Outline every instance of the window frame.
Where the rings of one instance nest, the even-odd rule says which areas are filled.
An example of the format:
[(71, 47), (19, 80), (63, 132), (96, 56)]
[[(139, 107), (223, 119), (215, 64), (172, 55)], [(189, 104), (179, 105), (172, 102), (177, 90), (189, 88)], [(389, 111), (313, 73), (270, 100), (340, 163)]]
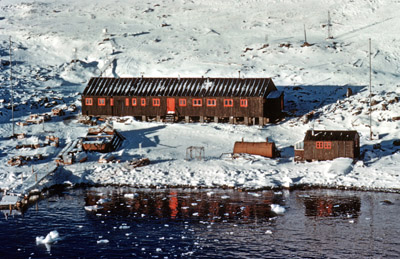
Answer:
[(152, 101), (152, 105), (156, 107), (159, 107), (160, 105), (160, 98), (153, 98)]
[(324, 149), (328, 149), (328, 150), (332, 149), (332, 142), (330, 141), (325, 141), (324, 144)]
[(132, 106), (137, 106), (137, 98), (132, 98), (131, 101)]
[(324, 149), (324, 142), (322, 141), (316, 141), (316, 146), (315, 144), (316, 149), (320, 149), (318, 150), (323, 149)]
[(141, 106), (146, 106), (146, 99), (145, 98), (141, 98), (141, 103), (140, 101)]
[(240, 99), (240, 107), (248, 107), (248, 99)]
[(110, 98), (110, 106), (114, 106), (114, 98)]
[(201, 107), (202, 105), (202, 99), (200, 98), (195, 98), (197, 99), (192, 99), (192, 106), (195, 107)]
[(179, 107), (186, 107), (187, 105), (187, 100), (183, 98), (180, 98), (179, 101)]
[(207, 99), (207, 104), (206, 102), (207, 107), (216, 107), (217, 106), (217, 102), (216, 99), (212, 98), (213, 99)]
[(233, 107), (233, 99), (224, 99), (224, 107)]
[(93, 106), (93, 98), (85, 98), (85, 105), (88, 106)]
[(125, 106), (128, 107), (130, 106), (130, 98), (125, 98)]
[(98, 101), (97, 105), (100, 106), (105, 106), (106, 104), (105, 98), (98, 98), (97, 101)]

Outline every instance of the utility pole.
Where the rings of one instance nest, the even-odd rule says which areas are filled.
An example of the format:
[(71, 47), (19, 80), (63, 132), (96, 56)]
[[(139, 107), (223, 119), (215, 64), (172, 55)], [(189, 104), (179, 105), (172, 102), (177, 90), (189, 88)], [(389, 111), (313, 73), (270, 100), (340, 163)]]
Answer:
[(15, 135), (14, 128), (14, 95), (12, 79), (12, 46), (11, 35), (9, 38), (9, 49), (10, 67), (10, 77), (11, 95), (11, 101), (12, 119), (12, 137), (16, 136)]
[(303, 24), (304, 32), (304, 43), (308, 42), (307, 41), (307, 38), (305, 24)]
[(372, 68), (371, 55), (372, 57), (371, 48), (371, 38), (369, 38), (369, 88), (370, 92), (369, 99), (369, 108), (370, 132), (370, 140), (372, 140), (372, 111), (371, 107), (372, 95)]
[(328, 31), (328, 39), (332, 39), (333, 37), (331, 33), (331, 22), (330, 11), (328, 11), (328, 25), (327, 23)]

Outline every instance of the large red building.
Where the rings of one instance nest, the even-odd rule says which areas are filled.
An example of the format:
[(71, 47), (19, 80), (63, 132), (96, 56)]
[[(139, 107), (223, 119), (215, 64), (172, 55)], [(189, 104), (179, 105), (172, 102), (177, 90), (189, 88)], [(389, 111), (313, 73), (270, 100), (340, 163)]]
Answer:
[(98, 116), (132, 116), (147, 120), (151, 119), (177, 121), (175, 120), (196, 121), (212, 121), (217, 122), (221, 121), (240, 122), (247, 124), (263, 124), (281, 117), (283, 106), (283, 92), (278, 91), (271, 78), (162, 78), (135, 77), (129, 78), (113, 78), (100, 77), (91, 78), (82, 95), (82, 114)]

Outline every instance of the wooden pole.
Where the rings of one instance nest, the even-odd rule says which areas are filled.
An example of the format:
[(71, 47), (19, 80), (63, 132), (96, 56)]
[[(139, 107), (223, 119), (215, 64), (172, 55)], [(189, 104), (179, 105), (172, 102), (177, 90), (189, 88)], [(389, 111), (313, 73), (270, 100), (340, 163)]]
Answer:
[(304, 43), (308, 42), (307, 41), (307, 38), (305, 24), (303, 24), (304, 34)]

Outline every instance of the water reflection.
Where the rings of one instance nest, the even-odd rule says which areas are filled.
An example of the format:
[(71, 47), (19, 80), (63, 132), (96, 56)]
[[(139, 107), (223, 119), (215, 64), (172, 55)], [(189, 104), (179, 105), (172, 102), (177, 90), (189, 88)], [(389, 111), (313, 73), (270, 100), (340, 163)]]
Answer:
[[(98, 213), (126, 216), (128, 215), (139, 218), (168, 218), (174, 220), (201, 220), (211, 222), (219, 222), (224, 221), (231, 222), (236, 221), (244, 223), (249, 221), (260, 220), (267, 220), (277, 215), (271, 209), (271, 204), (283, 204), (282, 194), (271, 191), (267, 191), (255, 193), (247, 192), (241, 192), (230, 190), (184, 190), (180, 189), (160, 190), (147, 190), (139, 189), (137, 190), (124, 190), (125, 196), (117, 192), (107, 193), (92, 191), (88, 191), (85, 198), (86, 206), (92, 206), (101, 203), (102, 209), (97, 210)], [(102, 202), (108, 197), (112, 197), (106, 202)]]
[(335, 217), (354, 218), (358, 218), (360, 212), (361, 206), (361, 198), (354, 196), (318, 196), (314, 196), (304, 195), (300, 198), (304, 199), (305, 211), (305, 216), (324, 217)]
[[(256, 258), (397, 258), (400, 252), (398, 216), (400, 212), (400, 194), (323, 190), (312, 190), (275, 193), (271, 191), (257, 192), (242, 192), (235, 190), (177, 189), (163, 190), (103, 187), (99, 188), (72, 189), (39, 201), (36, 209), (30, 207), (22, 217), (0, 218), (0, 243), (2, 247), (1, 258), (94, 258), (180, 258), (184, 257), (199, 258)], [(52, 244), (51, 250), (36, 242), (37, 237), (48, 235), (52, 231), (57, 231), (60, 237), (59, 241)], [(281, 204), (286, 210), (282, 215), (276, 216), (271, 210), (271, 204)], [(85, 210), (85, 206), (96, 206), (101, 209), (91, 211)]]

